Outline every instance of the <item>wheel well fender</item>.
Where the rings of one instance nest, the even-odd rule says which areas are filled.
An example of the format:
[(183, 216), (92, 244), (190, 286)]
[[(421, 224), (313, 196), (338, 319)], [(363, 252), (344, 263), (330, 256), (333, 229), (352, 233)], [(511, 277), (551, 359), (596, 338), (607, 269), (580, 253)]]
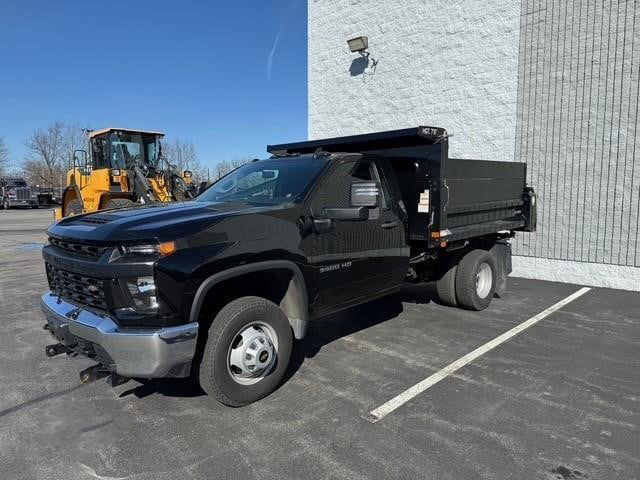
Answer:
[[(286, 260), (272, 260), (243, 265), (222, 271), (211, 276), (204, 280), (197, 289), (190, 311), (190, 322), (198, 322), (208, 293), (218, 285), (248, 275), (288, 270), (290, 276), (282, 294), (277, 302), (287, 317), (291, 326), (296, 339), (302, 339), (306, 334), (309, 320), (308, 301), (306, 286), (301, 270), (294, 262)], [(249, 290), (246, 294), (255, 294)]]

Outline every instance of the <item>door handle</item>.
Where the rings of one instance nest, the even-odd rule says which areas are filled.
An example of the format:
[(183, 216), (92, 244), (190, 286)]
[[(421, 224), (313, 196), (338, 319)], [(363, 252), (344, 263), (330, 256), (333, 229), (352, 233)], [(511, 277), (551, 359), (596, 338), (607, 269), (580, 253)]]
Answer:
[(320, 234), (328, 232), (333, 229), (333, 222), (331, 219), (327, 219), (321, 218), (323, 219), (313, 219), (313, 227), (316, 233)]
[(394, 221), (393, 222), (389, 221), (391, 222), (386, 222), (381, 225), (382, 228), (386, 229), (395, 228), (398, 224), (398, 223)]

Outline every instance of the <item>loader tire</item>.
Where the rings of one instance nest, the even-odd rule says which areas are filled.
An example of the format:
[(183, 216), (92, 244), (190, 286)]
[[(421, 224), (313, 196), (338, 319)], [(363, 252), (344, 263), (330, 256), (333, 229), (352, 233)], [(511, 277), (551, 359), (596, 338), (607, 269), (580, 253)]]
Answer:
[(65, 216), (77, 215), (82, 213), (82, 206), (79, 200), (77, 199), (73, 199), (68, 203), (66, 207), (66, 211), (64, 215)]
[(121, 198), (117, 198), (115, 199), (110, 199), (106, 204), (105, 208), (108, 209), (122, 208), (131, 207), (136, 205), (136, 203), (129, 199)]

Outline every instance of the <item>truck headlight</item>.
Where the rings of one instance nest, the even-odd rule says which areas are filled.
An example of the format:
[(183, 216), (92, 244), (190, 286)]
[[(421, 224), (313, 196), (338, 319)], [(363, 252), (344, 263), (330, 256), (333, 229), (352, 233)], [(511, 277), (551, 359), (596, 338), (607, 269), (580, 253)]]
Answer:
[(138, 244), (130, 245), (125, 245), (121, 246), (122, 253), (126, 255), (148, 255), (165, 256), (175, 252), (176, 248), (175, 242), (165, 242), (161, 243)]
[(159, 307), (157, 299), (155, 282), (152, 276), (140, 277), (127, 280), (126, 285), (132, 299), (135, 310), (141, 314), (152, 314), (157, 312)]

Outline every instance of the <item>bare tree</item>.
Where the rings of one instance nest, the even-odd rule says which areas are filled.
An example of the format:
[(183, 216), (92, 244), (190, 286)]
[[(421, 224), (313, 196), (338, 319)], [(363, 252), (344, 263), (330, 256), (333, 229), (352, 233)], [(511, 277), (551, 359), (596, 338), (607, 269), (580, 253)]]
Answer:
[(172, 143), (163, 144), (163, 156), (172, 164), (176, 166), (177, 170), (181, 173), (186, 170), (192, 171), (193, 175), (194, 181), (202, 181), (206, 179), (206, 170), (199, 161), (193, 141), (183, 141), (178, 138)]
[(67, 165), (67, 163), (72, 157), (74, 151), (80, 149), (86, 150), (87, 146), (87, 140), (86, 135), (81, 124), (77, 122), (65, 125), (63, 129), (63, 154), (62, 152), (63, 160), (63, 165)]
[(215, 171), (214, 169), (215, 176), (215, 180), (219, 179), (228, 173), (233, 169), (231, 166), (230, 162), (229, 162), (225, 160), (218, 162), (215, 166)]
[(8, 166), (9, 160), (9, 150), (7, 146), (3, 137), (0, 137), (0, 175), (2, 175)]
[(230, 160), (224, 160), (217, 163), (214, 170), (215, 176), (215, 180), (219, 179), (233, 170), (251, 161), (251, 158), (245, 157), (240, 157)]
[(38, 129), (26, 140), (25, 145), (29, 151), (29, 155), (24, 164), (24, 168), (25, 172), (32, 182), (44, 183), (51, 187), (61, 185), (64, 174), (65, 156), (66, 147), (65, 143), (65, 125), (61, 122), (55, 122), (48, 126), (46, 130)]
[(190, 141), (184, 142), (179, 139), (176, 139), (173, 144), (167, 145), (169, 151), (170, 157), (167, 155), (171, 162), (176, 165), (179, 171), (187, 170), (191, 170), (198, 160), (194, 144)]

